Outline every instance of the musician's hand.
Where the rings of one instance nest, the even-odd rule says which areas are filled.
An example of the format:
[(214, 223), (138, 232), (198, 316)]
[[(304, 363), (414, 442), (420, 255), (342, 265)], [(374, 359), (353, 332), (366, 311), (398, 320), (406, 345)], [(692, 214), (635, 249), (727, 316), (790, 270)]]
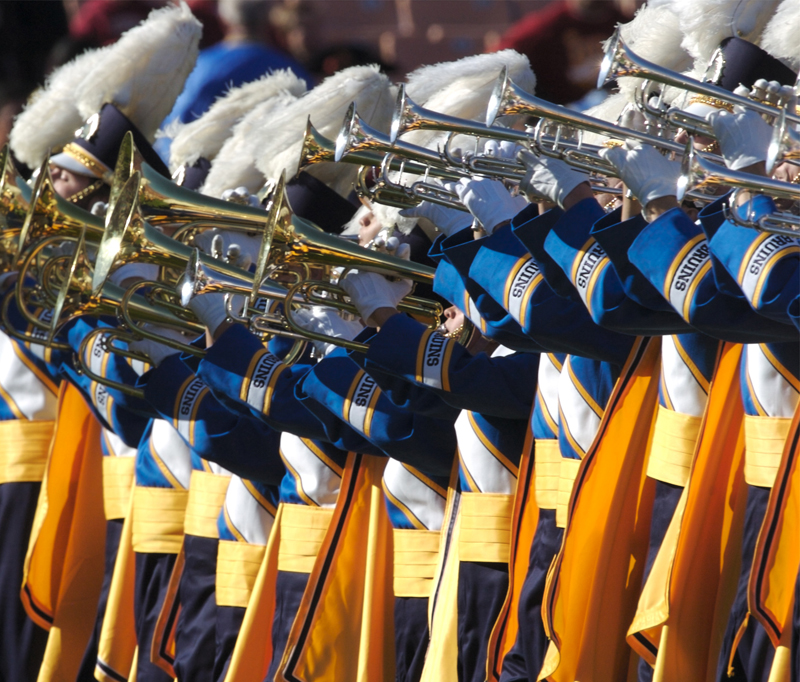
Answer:
[(527, 206), (527, 201), (521, 196), (512, 197), (502, 182), (479, 176), (468, 179), (462, 178), (459, 184), (455, 185), (455, 190), (462, 202), (481, 225), (487, 234), (491, 234), (497, 226), (511, 219)]
[(587, 176), (575, 170), (564, 161), (544, 156), (539, 157), (527, 150), (521, 150), (516, 157), (526, 166), (527, 171), (523, 179), (520, 183), (520, 191), (527, 195), (530, 201), (546, 198), (564, 208), (567, 197), (581, 184), (586, 183), (588, 189)]
[(655, 199), (677, 195), (677, 183), (680, 172), (680, 163), (669, 160), (654, 147), (629, 140), (624, 145), (601, 149), (600, 156), (616, 168), (619, 176), (643, 207)]
[(422, 201), (420, 204), (412, 208), (401, 210), (400, 215), (404, 217), (417, 218), (424, 218), (428, 220), (441, 232), (448, 236), (465, 228), (469, 227), (472, 221), (470, 215), (462, 211), (456, 209), (443, 206), (427, 201)]
[(725, 110), (720, 110), (713, 112), (707, 117), (712, 126), (727, 167), (733, 170), (742, 170), (757, 163), (765, 161), (772, 133), (772, 127), (762, 119), (758, 113), (750, 109), (746, 110), (740, 107), (735, 107), (732, 113)]
[(347, 273), (339, 283), (345, 290), (364, 321), (368, 324), (376, 322), (371, 319), (374, 312), (382, 308), (391, 308), (396, 309), (400, 301), (412, 291), (412, 282), (407, 279), (402, 279), (390, 281), (384, 276), (376, 273), (353, 270)]

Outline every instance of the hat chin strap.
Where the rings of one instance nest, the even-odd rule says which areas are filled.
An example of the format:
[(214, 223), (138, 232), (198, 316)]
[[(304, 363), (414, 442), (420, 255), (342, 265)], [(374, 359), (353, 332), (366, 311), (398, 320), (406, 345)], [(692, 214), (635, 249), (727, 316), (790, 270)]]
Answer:
[(104, 180), (97, 180), (83, 189), (78, 191), (66, 198), (68, 202), (76, 204), (92, 194), (102, 188), (104, 184)]

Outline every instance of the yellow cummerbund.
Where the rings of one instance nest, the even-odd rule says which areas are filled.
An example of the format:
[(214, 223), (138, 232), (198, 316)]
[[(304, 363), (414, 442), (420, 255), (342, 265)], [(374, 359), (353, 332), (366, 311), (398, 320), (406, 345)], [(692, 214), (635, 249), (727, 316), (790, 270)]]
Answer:
[(744, 473), (745, 481), (750, 485), (769, 488), (773, 486), (790, 426), (792, 418), (770, 417), (765, 417), (745, 415), (744, 420), (745, 448), (745, 464)]
[(421, 597), (426, 598), (431, 596), (438, 559), (441, 533), (437, 531), (410, 529), (393, 529), (393, 580), (395, 597)]
[(572, 489), (581, 464), (581, 460), (566, 458), (562, 458), (560, 464), (558, 496), (556, 510), (556, 526), (560, 528), (565, 528), (567, 521), (569, 501), (571, 496)]
[(556, 509), (557, 505), (558, 485), (560, 476), (561, 458), (558, 439), (535, 439), (534, 444), (535, 470), (535, 497), (537, 505), (540, 509)]
[(230, 476), (220, 475), (205, 471), (193, 470), (191, 475), (188, 501), (185, 514), (184, 529), (185, 534), (202, 537), (213, 538), (219, 538), (217, 523), (219, 515), (223, 505), (230, 480)]
[(0, 421), (0, 483), (27, 482), (42, 482), (55, 425), (55, 421), (30, 421), (23, 419)]
[(459, 511), (460, 519), (460, 526), (458, 550), (460, 561), (487, 562), (495, 562), (508, 563), (510, 554), (511, 525), (514, 495), (495, 493), (462, 493)]
[(148, 487), (134, 486), (132, 509), (132, 544), (134, 552), (145, 553), (168, 553), (177, 554), (180, 550), (183, 538), (185, 513), (188, 500), (188, 490), (182, 489)]
[(215, 589), (216, 605), (221, 606), (232, 606), (246, 608), (266, 551), (266, 546), (226, 540), (220, 540), (218, 548)]
[(126, 518), (128, 512), (131, 490), (135, 473), (135, 457), (104, 456), (102, 460), (103, 478), (103, 494), (105, 518), (109, 520)]
[(688, 481), (693, 457), (702, 421), (701, 417), (679, 413), (659, 405), (647, 470), (647, 476), (662, 482), (683, 487)]
[(279, 553), (278, 558), (278, 570), (283, 571), (303, 573), (311, 573), (318, 553), (323, 541), (333, 514), (334, 509), (316, 507), (294, 504), (285, 504), (281, 516)]

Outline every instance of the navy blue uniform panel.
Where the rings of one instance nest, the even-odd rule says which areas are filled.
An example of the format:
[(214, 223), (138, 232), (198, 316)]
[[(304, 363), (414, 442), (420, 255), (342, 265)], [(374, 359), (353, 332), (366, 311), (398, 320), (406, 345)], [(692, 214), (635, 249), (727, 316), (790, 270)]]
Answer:
[(215, 588), (218, 539), (186, 535), (184, 539), (185, 563), (178, 590), (178, 596), (181, 606), (176, 628), (176, 654), (174, 667), (178, 680), (205, 682), (212, 682), (216, 648), (216, 613)]
[(508, 567), (507, 563), (483, 562), (460, 562), (459, 567), (457, 607), (458, 611), (458, 679), (462, 682), (484, 682), (486, 674), (486, 663), (487, 649), (492, 630), (506, 597), (508, 586)]
[(538, 523), (530, 551), (528, 571), (521, 591), (518, 612), (519, 627), (516, 641), (503, 660), (500, 682), (536, 682), (549, 643), (543, 627), (541, 611), (547, 573), (554, 557), (560, 548), (563, 536), (563, 529), (556, 527), (555, 510), (547, 509), (540, 509)]
[(165, 596), (177, 555), (160, 553), (135, 553), (135, 582), (134, 605), (135, 630), (139, 646), (136, 675), (137, 682), (173, 682), (172, 678), (160, 668), (150, 662), (151, 656), (151, 647), (157, 621)]
[(755, 618), (750, 618), (746, 631), (740, 642), (733, 660), (733, 676), (728, 676), (728, 663), (735, 636), (748, 611), (747, 598), (747, 589), (757, 540), (765, 515), (771, 489), (748, 485), (748, 496), (746, 504), (741, 557), (742, 562), (736, 596), (729, 617), (718, 662), (716, 676), (717, 682), (767, 682), (774, 653), (774, 649), (765, 631)]
[(112, 519), (107, 521), (106, 528), (104, 571), (102, 586), (96, 614), (95, 624), (84, 654), (78, 674), (75, 682), (95, 682), (94, 672), (97, 662), (99, 640), (106, 609), (109, 591), (124, 521), (123, 519)]
[(215, 682), (224, 682), (231, 658), (246, 611), (245, 607), (223, 606), (217, 606), (216, 613), (216, 647), (213, 678)]
[(417, 682), (421, 677), (429, 640), (428, 619), (428, 599), (420, 597), (395, 597), (394, 604), (394, 615), (396, 670), (395, 678), (396, 682)]
[(20, 589), (23, 577), (23, 566), (41, 484), (37, 482), (14, 482), (0, 485), (0, 580), (0, 681), (5, 682), (36, 682), (43, 655), (48, 633), (29, 619), (20, 599)]
[(272, 633), (273, 656), (264, 682), (271, 682), (274, 678), (280, 664), (292, 625), (298, 610), (309, 578), (309, 574), (284, 571), (278, 571), (276, 582), (276, 599)]

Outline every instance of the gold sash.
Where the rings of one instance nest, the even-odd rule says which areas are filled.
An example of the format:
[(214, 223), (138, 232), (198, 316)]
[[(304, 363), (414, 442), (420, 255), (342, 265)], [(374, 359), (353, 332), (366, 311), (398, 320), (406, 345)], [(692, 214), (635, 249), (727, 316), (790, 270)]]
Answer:
[(393, 529), (393, 580), (395, 597), (419, 597), (428, 598), (431, 594), (438, 558), (441, 533), (437, 531), (410, 529)]
[(745, 480), (749, 485), (772, 488), (780, 464), (784, 446), (791, 422), (791, 418), (767, 417), (744, 415), (745, 448), (745, 461), (744, 474)]
[(562, 457), (560, 464), (556, 514), (556, 525), (560, 528), (565, 528), (567, 524), (568, 509), (574, 483), (578, 473), (581, 464), (581, 460)]
[(135, 473), (135, 457), (104, 456), (102, 461), (103, 477), (103, 494), (105, 518), (108, 520), (125, 518), (128, 512), (132, 487)]
[(25, 482), (39, 482), (43, 480), (46, 464), (55, 426), (55, 421), (30, 421), (22, 419), (0, 421), (0, 483)]
[(676, 412), (659, 405), (647, 471), (649, 477), (670, 484), (684, 487), (687, 483), (697, 440), (702, 422), (702, 418)]
[(278, 557), (278, 570), (309, 574), (312, 570), (318, 553), (324, 539), (333, 514), (333, 509), (324, 508), (293, 504), (286, 504), (284, 509), (281, 521), (280, 543)]
[(535, 439), (534, 454), (536, 471), (535, 480), (535, 493), (537, 506), (541, 509), (556, 509), (558, 496), (561, 465), (562, 460), (557, 439)]
[(511, 520), (514, 496), (510, 494), (488, 493), (463, 493), (461, 499), (461, 528), (459, 538), (459, 556), (461, 561), (508, 563), (511, 534)]
[(217, 523), (219, 515), (223, 505), (230, 480), (230, 476), (216, 474), (204, 471), (193, 470), (191, 475), (188, 499), (185, 515), (184, 526), (184, 532), (189, 535), (211, 538), (219, 538)]
[(162, 553), (177, 554), (180, 550), (183, 541), (185, 512), (188, 500), (188, 490), (181, 489), (135, 486), (133, 494), (132, 512), (133, 516), (132, 533), (132, 547), (135, 552), (144, 553)]
[(246, 608), (253, 590), (266, 550), (266, 546), (226, 540), (220, 540), (218, 548), (215, 589), (216, 605), (221, 606), (232, 606)]

